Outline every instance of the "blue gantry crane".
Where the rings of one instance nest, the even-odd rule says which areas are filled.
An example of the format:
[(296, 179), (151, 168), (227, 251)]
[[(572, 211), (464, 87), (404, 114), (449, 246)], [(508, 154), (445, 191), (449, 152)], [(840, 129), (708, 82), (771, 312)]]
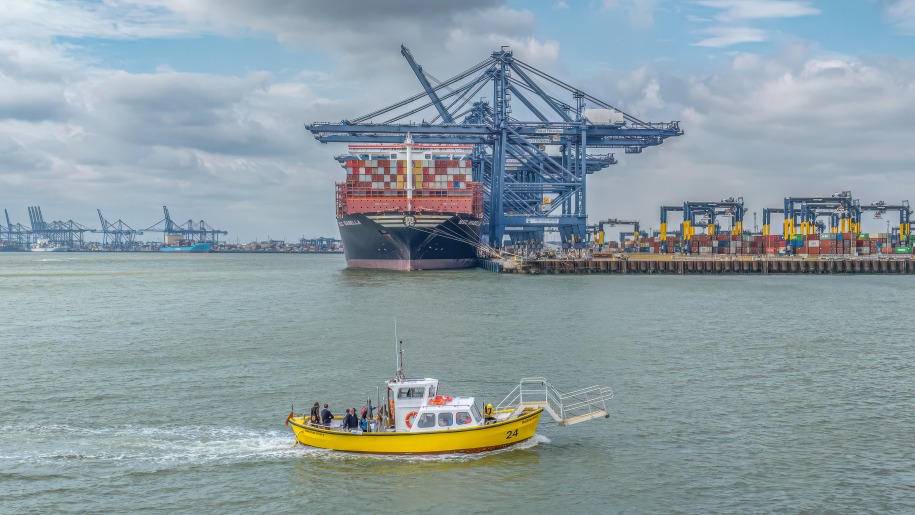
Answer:
[(220, 235), (228, 235), (227, 231), (215, 229), (208, 224), (203, 220), (196, 222), (189, 219), (184, 225), (175, 223), (171, 218), (167, 206), (163, 206), (164, 218), (152, 226), (141, 231), (147, 232), (163, 232), (167, 241), (170, 237), (180, 237), (181, 240), (192, 242), (213, 242), (218, 243)]
[(640, 221), (636, 220), (627, 220), (613, 218), (599, 221), (596, 226), (597, 231), (595, 241), (599, 245), (604, 245), (606, 233), (605, 232), (605, 226), (614, 227), (620, 225), (629, 226), (633, 227), (631, 232), (620, 231), (619, 236), (619, 242), (622, 244), (625, 240), (626, 235), (632, 234), (634, 240), (643, 237), (648, 237), (647, 233), (640, 230)]
[(681, 206), (660, 206), (660, 223), (659, 238), (661, 242), (662, 252), (667, 252), (668, 218), (668, 212), (683, 212), (683, 221), (679, 230), (683, 240), (683, 252), (689, 252), (689, 242), (697, 226), (705, 226), (708, 234), (713, 236), (718, 233), (718, 218), (731, 218), (731, 224), (730, 235), (735, 236), (743, 234), (745, 210), (743, 197), (731, 197), (715, 202), (707, 202), (687, 201)]
[(31, 228), (30, 235), (36, 239), (44, 238), (51, 242), (57, 243), (67, 246), (71, 249), (76, 249), (84, 246), (84, 233), (92, 230), (87, 227), (82, 225), (72, 220), (45, 222), (40, 206), (28, 207)]
[[(861, 217), (861, 210), (859, 202), (852, 198), (851, 192), (847, 191), (834, 193), (831, 197), (784, 197), (784, 236), (786, 240), (791, 239), (798, 235), (811, 235), (817, 232), (817, 218), (824, 216), (834, 217), (839, 233), (860, 233)], [(764, 215), (764, 227), (766, 222)]]
[(30, 228), (25, 226), (20, 223), (12, 223), (7, 209), (3, 209), (7, 225), (4, 227), (0, 224), (0, 239), (4, 240), (7, 246), (16, 248), (23, 249), (28, 245), (31, 232)]
[[(625, 153), (639, 153), (645, 148), (662, 144), (666, 139), (684, 134), (677, 121), (654, 123), (645, 122), (516, 58), (506, 47), (494, 52), (486, 59), (444, 81), (436, 80), (419, 65), (406, 47), (401, 46), (401, 52), (422, 86), (421, 92), (399, 102), (356, 118), (335, 123), (316, 122), (306, 126), (319, 142), (377, 143), (402, 143), (409, 137), (417, 144), (456, 144), (473, 146), (473, 180), (482, 183), (484, 199), (484, 238), (491, 247), (500, 248), (506, 237), (511, 241), (542, 241), (545, 228), (557, 230), (565, 248), (581, 248), (587, 244), (587, 176), (617, 162), (613, 153), (595, 154), (594, 149), (623, 149)], [(488, 85), (492, 101), (478, 96)], [(421, 123), (411, 122), (413, 116), (421, 117)]]
[(117, 250), (115, 251), (129, 250), (136, 245), (136, 236), (144, 234), (142, 232), (132, 228), (120, 219), (112, 223), (105, 219), (99, 208), (97, 210), (102, 229), (100, 230), (92, 230), (91, 232), (96, 233), (101, 232), (103, 235), (102, 247), (107, 250)]
[(887, 204), (882, 200), (873, 202), (869, 205), (860, 205), (861, 211), (870, 211), (874, 212), (874, 218), (880, 218), (889, 211), (898, 211), (899, 215), (899, 226), (892, 231), (893, 235), (894, 245), (905, 245), (908, 241), (911, 235), (911, 219), (912, 211), (908, 200), (903, 200), (899, 205)]

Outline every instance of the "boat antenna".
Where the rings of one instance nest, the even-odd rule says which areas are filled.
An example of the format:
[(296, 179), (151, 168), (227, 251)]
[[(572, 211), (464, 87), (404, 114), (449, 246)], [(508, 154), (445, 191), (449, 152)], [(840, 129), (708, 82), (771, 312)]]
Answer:
[(398, 365), (396, 377), (398, 381), (403, 381), (405, 376), (403, 370), (403, 352), (402, 347), (403, 343), (401, 339), (398, 342)]
[(395, 316), (394, 322), (395, 349), (397, 366), (395, 376), (395, 381), (401, 381), (404, 379), (403, 366), (403, 361), (402, 340), (398, 340), (397, 335), (396, 317)]

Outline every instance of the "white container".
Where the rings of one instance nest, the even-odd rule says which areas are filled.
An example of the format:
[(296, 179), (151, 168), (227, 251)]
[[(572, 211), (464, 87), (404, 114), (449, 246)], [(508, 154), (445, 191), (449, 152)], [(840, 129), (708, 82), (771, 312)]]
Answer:
[(585, 109), (583, 115), (584, 117), (590, 125), (625, 125), (625, 119), (622, 113), (618, 111), (610, 109), (594, 108), (589, 109)]

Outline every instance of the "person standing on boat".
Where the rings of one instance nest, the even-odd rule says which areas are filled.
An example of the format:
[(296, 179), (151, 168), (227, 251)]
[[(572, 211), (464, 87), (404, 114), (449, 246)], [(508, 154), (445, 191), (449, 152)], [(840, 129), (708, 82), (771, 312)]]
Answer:
[(358, 421), (355, 412), (355, 408), (351, 409), (348, 409), (344, 418), (343, 425), (343, 430), (354, 430), (358, 428)]
[(320, 414), (320, 407), (319, 402), (315, 402), (311, 410), (310, 417), (310, 421), (312, 424), (317, 425), (321, 423)]
[(329, 427), (330, 424), (334, 417), (328, 408), (328, 404), (326, 402), (322, 411), (321, 412), (321, 422), (324, 427)]

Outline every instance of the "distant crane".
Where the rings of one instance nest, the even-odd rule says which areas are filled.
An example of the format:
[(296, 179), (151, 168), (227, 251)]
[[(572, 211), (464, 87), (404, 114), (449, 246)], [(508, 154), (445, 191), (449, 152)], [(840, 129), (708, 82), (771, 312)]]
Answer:
[(18, 223), (15, 224), (11, 222), (8, 211), (5, 208), (4, 211), (7, 227), (0, 226), (0, 237), (5, 233), (5, 241), (11, 244), (14, 244), (19, 247), (24, 247), (29, 241), (30, 229), (22, 224)]
[(897, 230), (895, 227), (893, 231), (896, 244), (905, 244), (911, 235), (911, 219), (912, 211), (908, 200), (904, 200), (899, 204), (894, 205), (888, 204), (881, 200), (873, 202), (869, 205), (863, 205), (859, 207), (863, 211), (874, 211), (874, 218), (880, 218), (888, 211), (898, 211), (899, 215), (899, 225)]
[(183, 225), (175, 223), (170, 216), (167, 206), (163, 206), (164, 218), (152, 226), (142, 230), (145, 232), (163, 232), (167, 241), (169, 239), (169, 235), (178, 236), (183, 240), (194, 242), (211, 242), (218, 243), (220, 235), (228, 235), (227, 231), (215, 229), (208, 224), (203, 220), (196, 222), (190, 219)]
[(143, 235), (142, 231), (135, 230), (125, 223), (120, 219), (113, 223), (106, 220), (101, 211), (97, 209), (98, 214), (102, 229), (91, 231), (94, 233), (102, 232), (103, 236), (103, 248), (120, 251), (130, 249), (136, 245), (135, 237), (139, 235)]
[[(605, 241), (605, 234), (604, 227), (607, 226), (614, 227), (620, 225), (632, 226), (632, 232), (634, 239), (637, 239), (644, 234), (640, 230), (640, 221), (634, 220), (626, 220), (611, 218), (613, 219), (602, 220), (597, 223), (598, 232), (597, 234), (598, 244), (603, 245)], [(620, 231), (619, 239), (622, 244), (625, 239), (626, 232)]]
[(660, 206), (660, 225), (659, 236), (662, 252), (667, 252), (668, 218), (668, 212), (683, 212), (683, 220), (680, 231), (683, 241), (682, 250), (688, 253), (690, 248), (689, 242), (695, 231), (696, 227), (704, 225), (708, 234), (714, 236), (718, 230), (718, 217), (731, 218), (731, 224), (730, 235), (735, 236), (743, 234), (745, 212), (744, 201), (742, 197), (730, 197), (720, 201), (712, 202), (706, 202), (686, 201), (682, 206)]
[(45, 222), (40, 206), (28, 207), (31, 226), (31, 236), (36, 239), (45, 238), (50, 241), (65, 245), (72, 249), (84, 246), (84, 233), (92, 230), (72, 220), (64, 221)]

